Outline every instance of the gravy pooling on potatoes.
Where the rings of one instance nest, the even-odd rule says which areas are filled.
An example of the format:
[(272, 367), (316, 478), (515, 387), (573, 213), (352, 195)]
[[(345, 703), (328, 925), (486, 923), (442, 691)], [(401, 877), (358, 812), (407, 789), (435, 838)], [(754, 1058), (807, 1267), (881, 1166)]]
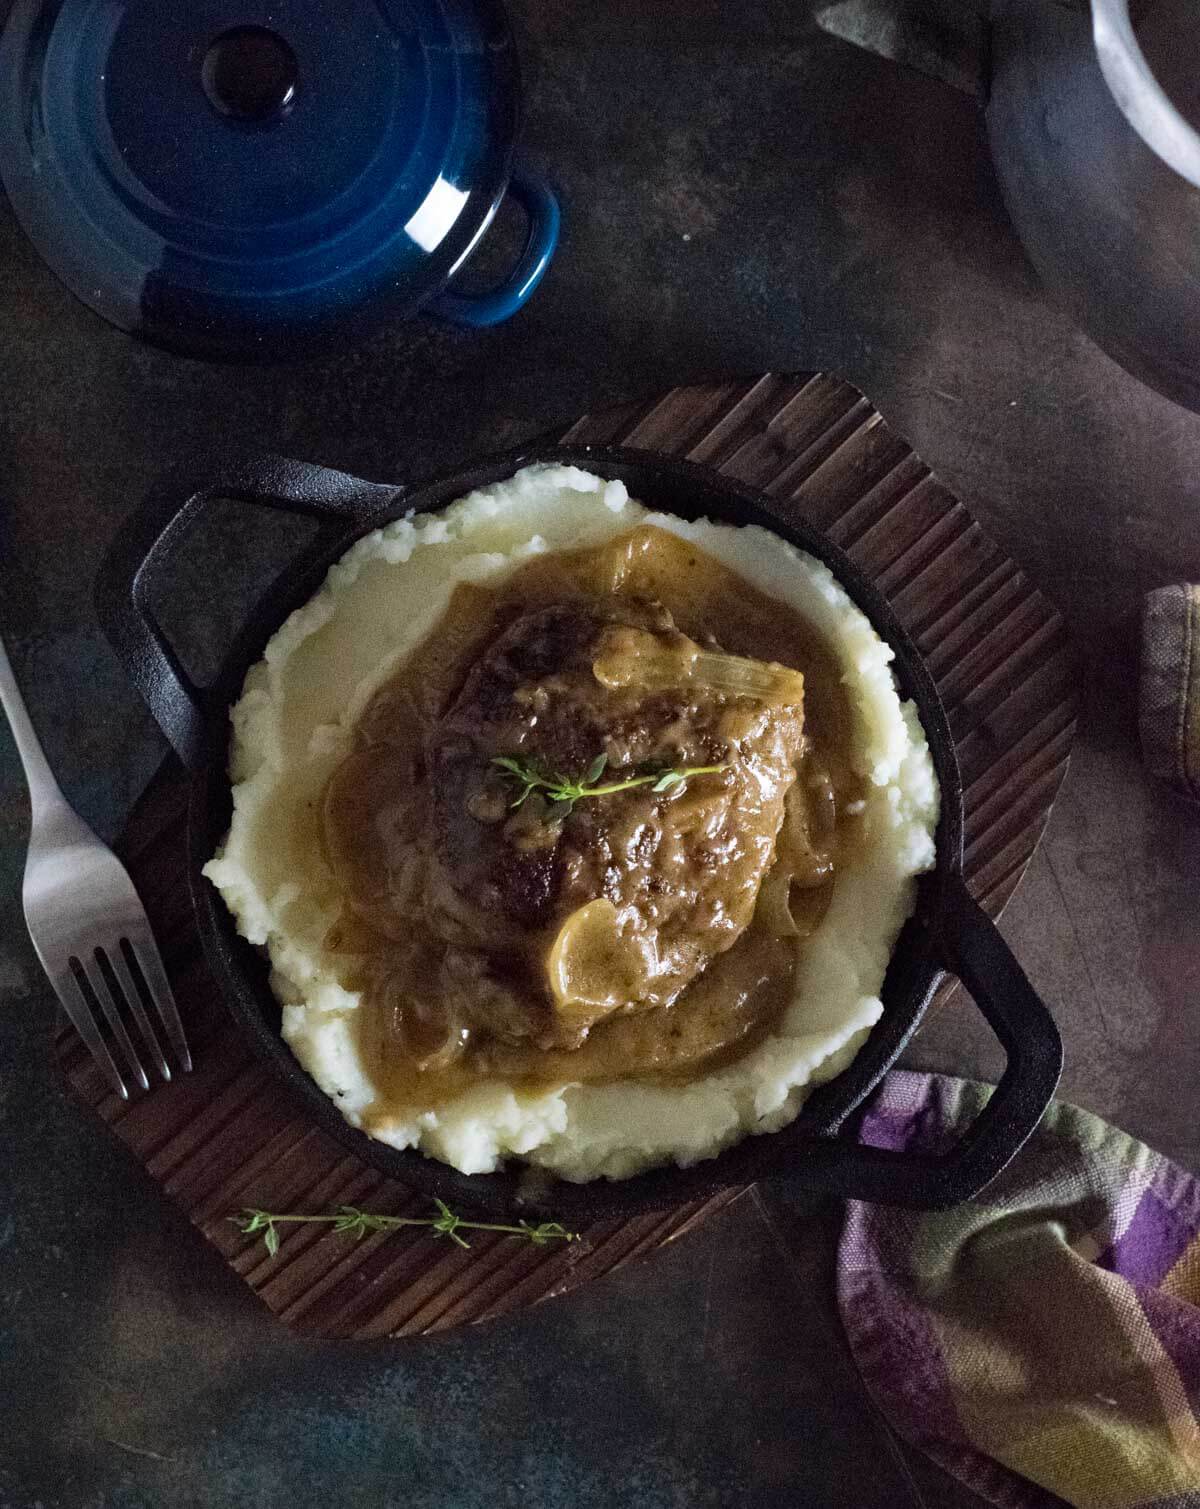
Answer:
[[(325, 847), (345, 902), (326, 944), (344, 959), (344, 984), (363, 993), (355, 1031), (380, 1095), (366, 1120), (386, 1118), (390, 1102), (434, 1104), (488, 1075), (537, 1085), (641, 1077), (689, 1079), (744, 1051), (769, 1031), (792, 996), (798, 949), (824, 913), (839, 862), (854, 839), (857, 780), (849, 768), (850, 712), (834, 658), (803, 618), (687, 541), (643, 525), (600, 547), (535, 556), (497, 586), (460, 584), (442, 621), (370, 701), (355, 732), (355, 747), (328, 782), (324, 812)], [(565, 815), (538, 789), (514, 810), (523, 787), (492, 761), (506, 755), (578, 779), (604, 754), (600, 785), (664, 768), (706, 770), (657, 793), (649, 782), (608, 795), (582, 798)], [(729, 656), (769, 663), (764, 695), (741, 695), (713, 683), (706, 668), (739, 670)]]

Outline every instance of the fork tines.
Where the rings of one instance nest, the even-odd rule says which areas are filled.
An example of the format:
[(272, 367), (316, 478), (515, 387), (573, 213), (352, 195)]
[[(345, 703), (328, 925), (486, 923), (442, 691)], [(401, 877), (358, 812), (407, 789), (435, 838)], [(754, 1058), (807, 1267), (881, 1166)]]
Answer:
[(70, 956), (69, 973), (54, 981), (57, 992), (85, 1043), (118, 1095), (128, 1100), (129, 1090), (99, 1027), (95, 1009), (97, 1004), (130, 1072), (144, 1091), (150, 1088), (149, 1078), (125, 1023), (125, 1011), (131, 1014), (155, 1068), (164, 1082), (170, 1081), (173, 1074), (147, 1010), (147, 1002), (155, 1008), (182, 1071), (189, 1072), (193, 1065), (179, 1014), (156, 944), (148, 926), (134, 937), (122, 936), (106, 949), (96, 946), (90, 958)]

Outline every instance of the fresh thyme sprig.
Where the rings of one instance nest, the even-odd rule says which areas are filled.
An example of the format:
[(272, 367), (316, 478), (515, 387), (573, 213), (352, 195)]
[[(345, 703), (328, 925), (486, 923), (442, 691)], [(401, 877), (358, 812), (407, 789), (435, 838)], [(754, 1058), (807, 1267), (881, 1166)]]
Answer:
[(279, 1226), (285, 1224), (330, 1224), (335, 1233), (352, 1235), (357, 1241), (369, 1232), (387, 1232), (406, 1227), (426, 1227), (433, 1234), (446, 1238), (465, 1249), (471, 1244), (459, 1233), (464, 1230), (490, 1232), (525, 1239), (540, 1247), (558, 1239), (569, 1243), (578, 1237), (556, 1222), (503, 1224), (474, 1221), (460, 1217), (438, 1198), (434, 1200), (438, 1215), (426, 1217), (408, 1217), (372, 1213), (345, 1204), (332, 1214), (281, 1214), (250, 1207), (229, 1219), (247, 1235), (262, 1233), (268, 1255), (275, 1256), (280, 1244)]
[(494, 757), (490, 762), (520, 783), (521, 788), (515, 800), (509, 804), (512, 809), (519, 808), (536, 789), (544, 791), (550, 803), (548, 814), (552, 819), (563, 818), (570, 814), (578, 800), (603, 796), (649, 785), (653, 794), (664, 793), (693, 776), (723, 772), (729, 768), (728, 764), (660, 769), (601, 784), (609, 757), (603, 752), (596, 756), (581, 779), (573, 779), (560, 773), (545, 770), (535, 761), (509, 756)]

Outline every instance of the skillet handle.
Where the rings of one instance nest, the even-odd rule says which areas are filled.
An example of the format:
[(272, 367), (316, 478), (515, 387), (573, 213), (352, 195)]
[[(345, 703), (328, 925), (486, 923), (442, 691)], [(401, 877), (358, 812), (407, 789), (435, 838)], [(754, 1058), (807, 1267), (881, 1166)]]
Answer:
[(394, 514), (403, 489), (365, 481), (328, 468), (271, 455), (251, 455), (226, 462), (197, 487), (178, 467), (161, 480), (118, 532), (101, 565), (94, 593), (99, 623), (129, 677), (185, 766), (194, 770), (202, 760), (209, 716), (223, 711), (212, 706), (209, 689), (195, 686), (157, 621), (150, 603), (153, 588), (200, 515), (215, 499), (244, 502), (318, 518), (322, 522), (314, 539), (272, 584), (257, 608), (254, 621), (270, 628), (282, 615), (286, 601), (308, 584), (315, 591), (330, 556), (360, 533)]
[(891, 1150), (835, 1137), (807, 1144), (797, 1180), (851, 1198), (922, 1209), (942, 1209), (974, 1198), (1009, 1164), (1037, 1127), (1058, 1085), (1063, 1059), (1062, 1041), (1050, 1012), (1035, 991), (993, 922), (972, 898), (960, 874), (950, 876), (939, 917), (933, 923), (934, 938), (945, 966), (965, 985), (1006, 1052), (1007, 1062), (1001, 1081), (976, 1119), (949, 1150), (938, 1155)]

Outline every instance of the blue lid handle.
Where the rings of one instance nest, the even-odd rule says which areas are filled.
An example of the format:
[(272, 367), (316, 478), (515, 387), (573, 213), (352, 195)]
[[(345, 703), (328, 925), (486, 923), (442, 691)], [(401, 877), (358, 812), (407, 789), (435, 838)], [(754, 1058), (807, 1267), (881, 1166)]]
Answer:
[(516, 169), (512, 175), (507, 190), (523, 208), (528, 220), (528, 233), (524, 249), (512, 273), (495, 289), (479, 295), (466, 295), (445, 291), (429, 302), (425, 309), (429, 312), (457, 324), (477, 328), (493, 326), (508, 319), (520, 309), (541, 281), (557, 245), (561, 219), (558, 203), (552, 191), (543, 181)]

